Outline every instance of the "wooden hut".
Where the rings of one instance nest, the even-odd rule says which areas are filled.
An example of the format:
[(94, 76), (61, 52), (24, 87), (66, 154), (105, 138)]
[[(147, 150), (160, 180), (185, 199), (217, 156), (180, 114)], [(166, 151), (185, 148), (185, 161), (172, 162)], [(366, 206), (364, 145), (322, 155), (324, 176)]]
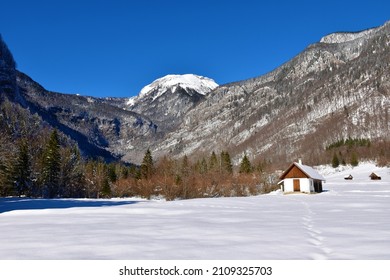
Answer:
[(322, 187), (322, 183), (326, 179), (314, 169), (311, 166), (303, 165), (301, 161), (291, 164), (284, 172), (280, 177), (280, 182), (277, 184), (281, 186), (281, 190), (285, 193), (297, 192), (308, 193), (319, 193), (323, 191)]
[(370, 176), (368, 176), (372, 179), (370, 180), (381, 180), (381, 177), (377, 174), (373, 172), (372, 172)]
[(352, 180), (353, 178), (354, 177), (350, 174), (350, 175), (343, 178), (346, 180)]

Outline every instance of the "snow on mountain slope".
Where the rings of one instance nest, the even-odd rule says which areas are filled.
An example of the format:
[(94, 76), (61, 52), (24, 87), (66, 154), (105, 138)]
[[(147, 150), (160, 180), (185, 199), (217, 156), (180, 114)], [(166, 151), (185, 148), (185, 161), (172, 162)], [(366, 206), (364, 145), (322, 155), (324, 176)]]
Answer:
[(355, 40), (364, 37), (366, 37), (377, 32), (381, 29), (388, 25), (390, 25), (390, 21), (388, 21), (382, 26), (378, 28), (373, 28), (358, 32), (335, 32), (321, 38), (320, 42), (323, 43), (333, 44), (338, 43), (343, 43)]
[(138, 96), (129, 99), (128, 105), (132, 106), (138, 101), (142, 100), (142, 99), (151, 97), (153, 101), (168, 91), (175, 92), (177, 88), (181, 88), (188, 92), (189, 90), (194, 91), (204, 96), (219, 85), (213, 80), (209, 78), (192, 74), (185, 74), (183, 75), (167, 75), (154, 81), (150, 84), (144, 87), (140, 92)]

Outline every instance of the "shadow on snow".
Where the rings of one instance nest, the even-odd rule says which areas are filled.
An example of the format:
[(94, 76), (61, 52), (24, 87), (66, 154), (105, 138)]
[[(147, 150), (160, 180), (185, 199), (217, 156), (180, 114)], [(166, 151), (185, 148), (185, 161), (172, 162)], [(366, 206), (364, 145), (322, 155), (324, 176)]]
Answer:
[(61, 209), (79, 207), (106, 207), (115, 206), (135, 204), (141, 201), (115, 201), (105, 200), (71, 199), (41, 199), (19, 198), (0, 198), (0, 213), (16, 210), (31, 210), (54, 209)]

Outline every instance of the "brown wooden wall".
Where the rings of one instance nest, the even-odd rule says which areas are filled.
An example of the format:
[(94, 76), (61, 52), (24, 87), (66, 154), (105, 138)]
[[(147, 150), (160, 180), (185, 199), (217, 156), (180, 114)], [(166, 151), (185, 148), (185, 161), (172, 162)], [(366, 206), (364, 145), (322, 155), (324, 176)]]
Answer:
[(288, 172), (284, 177), (285, 178), (310, 178), (298, 168), (294, 165)]

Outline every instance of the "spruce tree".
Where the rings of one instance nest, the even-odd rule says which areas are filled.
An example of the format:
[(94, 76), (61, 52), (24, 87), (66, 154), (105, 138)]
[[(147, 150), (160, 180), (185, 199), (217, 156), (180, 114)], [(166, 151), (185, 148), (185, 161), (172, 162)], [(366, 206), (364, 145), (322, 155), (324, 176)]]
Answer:
[(354, 153), (352, 153), (351, 160), (351, 165), (355, 167), (355, 166), (359, 166), (357, 165), (359, 164), (357, 155), (354, 151)]
[(210, 157), (209, 164), (209, 169), (210, 171), (214, 171), (218, 170), (218, 160), (216, 155), (214, 151), (213, 151)]
[(337, 153), (334, 153), (332, 161), (332, 167), (334, 168), (338, 167), (340, 163), (339, 164), (339, 160), (336, 154)]
[(186, 154), (183, 158), (181, 166), (181, 172), (182, 176), (187, 177), (189, 176), (190, 172), (190, 164), (187, 156)]
[(65, 197), (85, 197), (86, 194), (85, 189), (85, 170), (83, 162), (82, 163), (80, 152), (77, 146), (70, 148), (66, 148), (61, 151), (61, 167), (59, 188), (59, 192), (60, 196)]
[(28, 145), (26, 139), (22, 139), (18, 146), (18, 151), (15, 163), (12, 174), (12, 179), (15, 189), (15, 191), (18, 196), (27, 195), (31, 194), (32, 181), (31, 176), (31, 164)]
[(230, 154), (226, 151), (222, 151), (221, 154), (221, 170), (222, 172), (226, 172), (232, 175), (233, 169), (231, 161)]
[(148, 149), (145, 154), (141, 165), (141, 178), (147, 179), (151, 177), (153, 175), (154, 171), (153, 159), (151, 153), (150, 149)]
[(117, 174), (116, 173), (116, 165), (112, 163), (108, 165), (108, 178), (110, 182), (116, 182), (118, 178)]
[(14, 161), (11, 156), (7, 155), (4, 157), (5, 156), (0, 156), (0, 196), (7, 196), (14, 195), (14, 191), (13, 180), (12, 176), (9, 174), (12, 174), (12, 169), (14, 165)]
[(200, 174), (204, 174), (208, 172), (208, 167), (206, 159), (203, 156), (202, 160), (198, 161), (196, 165), (196, 169)]
[(241, 161), (240, 167), (239, 169), (239, 173), (245, 173), (247, 174), (252, 172), (252, 167), (250, 162), (246, 154), (245, 154)]
[(201, 162), (200, 163), (200, 173), (202, 174), (206, 174), (204, 173), (208, 172), (208, 167), (207, 162), (205, 158), (202, 158)]
[(59, 136), (57, 130), (54, 130), (51, 134), (48, 144), (47, 144), (43, 153), (42, 166), (42, 175), (41, 173), (42, 180), (43, 192), (43, 196), (50, 198), (55, 197), (59, 195), (59, 186), (61, 166), (61, 160), (59, 140)]
[(109, 182), (108, 177), (107, 177), (103, 179), (101, 192), (99, 193), (102, 194), (98, 197), (109, 198), (110, 198), (112, 193), (111, 190), (111, 188)]

